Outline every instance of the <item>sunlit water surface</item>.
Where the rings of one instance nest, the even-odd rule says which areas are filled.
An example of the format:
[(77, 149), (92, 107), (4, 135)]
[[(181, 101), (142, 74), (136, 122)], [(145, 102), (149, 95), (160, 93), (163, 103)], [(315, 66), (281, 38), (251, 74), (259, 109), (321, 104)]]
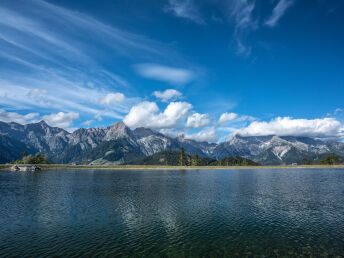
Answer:
[(332, 256), (344, 254), (344, 169), (255, 169), (251, 170), (75, 170), (64, 170), (19, 173), (11, 172), (0, 172), (0, 257), (87, 256), (129, 256), (212, 257), (265, 255), (270, 256), (323, 255)]

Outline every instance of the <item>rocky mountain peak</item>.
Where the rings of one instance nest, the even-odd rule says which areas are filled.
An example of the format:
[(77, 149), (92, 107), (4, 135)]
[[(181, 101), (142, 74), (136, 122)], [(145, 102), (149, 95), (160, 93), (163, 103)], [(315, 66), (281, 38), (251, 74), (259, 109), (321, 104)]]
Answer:
[(44, 120), (40, 120), (42, 121), (38, 122), (39, 125), (43, 127), (48, 127), (49, 126)]
[(133, 140), (135, 137), (133, 133), (130, 128), (125, 125), (124, 122), (117, 122), (107, 128), (107, 131), (104, 139), (107, 140), (113, 140), (121, 138), (127, 138)]
[(143, 127), (140, 127), (136, 128), (133, 132), (133, 133), (136, 137), (140, 139), (141, 138), (147, 137), (152, 135), (159, 134), (159, 133), (153, 131), (152, 129)]
[(127, 127), (123, 121), (119, 121), (121, 122), (117, 122), (109, 126), (108, 128), (112, 130), (121, 130), (121, 129), (123, 130), (124, 128), (128, 128)]
[(184, 142), (186, 139), (184, 134), (180, 134), (182, 135), (179, 135), (176, 137), (177, 141), (182, 142)]

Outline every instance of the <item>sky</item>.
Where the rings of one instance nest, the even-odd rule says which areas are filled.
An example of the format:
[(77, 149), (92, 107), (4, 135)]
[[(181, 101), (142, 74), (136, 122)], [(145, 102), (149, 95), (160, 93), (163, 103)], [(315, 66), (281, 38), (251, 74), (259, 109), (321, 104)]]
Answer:
[(77, 128), (106, 127), (121, 120), (131, 128), (148, 127), (171, 136), (183, 135), (187, 138), (202, 141), (218, 142), (228, 140), (231, 135), (289, 135), (341, 140), (344, 138), (344, 16), (344, 2), (319, 0), (164, 0), (160, 1), (138, 0), (108, 0), (98, 1), (76, 0), (1, 0), (0, 8), (0, 120), (7, 122), (13, 121), (23, 124), (45, 120), (49, 125), (63, 128), (71, 132)]

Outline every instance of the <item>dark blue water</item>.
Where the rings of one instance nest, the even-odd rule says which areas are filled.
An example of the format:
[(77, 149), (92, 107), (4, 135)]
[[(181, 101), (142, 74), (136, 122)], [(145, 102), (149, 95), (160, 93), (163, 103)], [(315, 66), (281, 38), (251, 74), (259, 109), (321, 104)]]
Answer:
[(85, 256), (168, 256), (172, 257), (195, 256), (211, 257), (264, 255), (269, 256), (323, 255), (332, 256), (344, 254), (344, 169), (259, 169), (253, 170), (150, 170), (65, 170), (21, 173), (13, 172), (0, 172), (0, 257)]

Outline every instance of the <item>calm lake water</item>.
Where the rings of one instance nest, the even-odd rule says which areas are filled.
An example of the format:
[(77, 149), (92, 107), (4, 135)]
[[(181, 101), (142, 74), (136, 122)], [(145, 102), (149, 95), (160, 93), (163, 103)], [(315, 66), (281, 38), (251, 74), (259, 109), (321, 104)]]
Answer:
[(246, 170), (175, 170), (64, 170), (24, 173), (0, 172), (0, 257), (85, 256), (168, 256), (172, 257), (195, 256), (211, 257), (264, 255), (268, 256), (323, 255), (331, 256), (344, 254), (344, 169), (248, 169)]

